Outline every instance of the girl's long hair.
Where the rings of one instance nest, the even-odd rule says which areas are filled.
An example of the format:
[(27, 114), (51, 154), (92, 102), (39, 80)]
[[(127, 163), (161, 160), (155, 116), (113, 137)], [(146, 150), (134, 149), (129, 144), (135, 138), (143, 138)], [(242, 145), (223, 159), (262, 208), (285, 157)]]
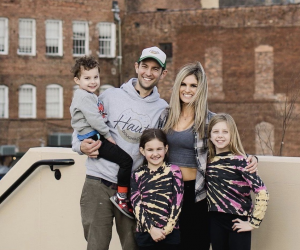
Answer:
[[(236, 124), (234, 120), (229, 114), (221, 113), (212, 117), (208, 126), (208, 135), (210, 139), (211, 137), (211, 133), (213, 126), (220, 122), (226, 122), (230, 133), (230, 136), (229, 151), (236, 155), (241, 155), (245, 156), (246, 155), (240, 139), (239, 133)], [(212, 140), (208, 140), (209, 157), (210, 161), (216, 154), (215, 145), (210, 141)]]
[(195, 111), (194, 126), (195, 130), (199, 133), (200, 138), (203, 138), (205, 135), (205, 127), (206, 119), (208, 108), (207, 101), (208, 89), (206, 75), (204, 70), (200, 62), (195, 62), (183, 66), (177, 75), (174, 83), (169, 106), (170, 106), (170, 110), (168, 118), (163, 130), (167, 133), (178, 123), (181, 112), (180, 88), (181, 84), (187, 76), (194, 75), (197, 80), (198, 85), (196, 93), (191, 101), (188, 105), (194, 107)]
[[(156, 129), (152, 128), (153, 129), (148, 129), (144, 130), (141, 136), (140, 141), (139, 147), (143, 147), (141, 148), (145, 149), (145, 144), (150, 141), (154, 139), (158, 139), (161, 143), (162, 142), (165, 147), (168, 145), (166, 134), (160, 129)], [(165, 161), (167, 161), (168, 157), (168, 151), (165, 155), (164, 160)], [(148, 164), (148, 163), (145, 157), (142, 165)]]

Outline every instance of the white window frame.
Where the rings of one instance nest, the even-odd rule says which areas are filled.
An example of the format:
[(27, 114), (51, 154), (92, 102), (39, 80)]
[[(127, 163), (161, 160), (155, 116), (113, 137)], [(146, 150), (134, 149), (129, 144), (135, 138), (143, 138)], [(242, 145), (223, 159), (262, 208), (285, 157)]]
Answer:
[(114, 58), (116, 54), (116, 26), (114, 23), (106, 22), (101, 22), (96, 26), (98, 27), (99, 37), (99, 57), (106, 58)]
[[(63, 87), (57, 84), (51, 84), (46, 87), (46, 118), (63, 118)], [(57, 89), (58, 91), (58, 99), (52, 98), (49, 93), (50, 89)], [(57, 105), (58, 103), (58, 107), (57, 114), (55, 115), (51, 114), (51, 110), (50, 112), (49, 110), (52, 105)]]
[[(46, 55), (51, 56), (62, 56), (63, 54), (63, 47), (62, 28), (62, 21), (60, 20), (52, 20), (48, 19), (50, 20), (46, 20), (45, 25), (45, 32), (46, 32), (45, 36), (46, 42), (45, 40), (46, 46)], [(48, 44), (50, 48), (50, 45), (56, 46), (58, 47), (58, 52), (47, 52), (47, 46)], [(52, 26), (51, 28), (52, 23), (57, 25), (57, 30), (51, 30)]]
[[(32, 85), (28, 84), (23, 84), (25, 85), (21, 85), (19, 89), (19, 118), (36, 118), (36, 87)], [(21, 106), (24, 104), (31, 104), (31, 114), (22, 114), (21, 111)], [(25, 100), (21, 100), (23, 99), (22, 95), (26, 89), (27, 89), (31, 90), (32, 94), (32, 99), (31, 101)]]
[[(36, 54), (36, 23), (35, 19), (19, 19), (19, 45), (17, 53), (20, 55), (26, 55), (35, 56)], [(29, 44), (31, 48), (31, 52), (23, 51), (21, 49), (20, 50), (22, 41), (24, 42), (24, 40), (28, 40), (27, 44)], [(23, 30), (21, 26), (23, 25), (26, 26), (25, 22), (28, 22), (26, 23), (32, 26), (28, 28), (32, 29), (31, 30), (31, 32), (27, 32)]]
[[(0, 22), (3, 24), (4, 28), (5, 29), (0, 29), (3, 31), (0, 31), (0, 42), (1, 42), (0, 46), (4, 45), (3, 46), (3, 51), (0, 51), (0, 54), (5, 55), (7, 55), (9, 50), (9, 40), (8, 23), (8, 18), (1, 18), (0, 16)], [(0, 26), (1, 28), (1, 24)]]
[(8, 87), (4, 85), (0, 85), (0, 91), (3, 91), (4, 93), (4, 99), (0, 98), (0, 105), (3, 106), (3, 111), (4, 111), (2, 115), (0, 112), (0, 119), (4, 118), (8, 118), (9, 112), (9, 100), (8, 91)]
[[(88, 55), (89, 53), (89, 29), (88, 22), (86, 21), (73, 21), (72, 29), (73, 31), (73, 56), (79, 56)], [(75, 50), (74, 43), (76, 41), (84, 40), (81, 38), (76, 38), (75, 32), (76, 28), (76, 25), (83, 25), (85, 34), (84, 39), (85, 42), (84, 49), (85, 50), (84, 53), (74, 53), (74, 48)]]

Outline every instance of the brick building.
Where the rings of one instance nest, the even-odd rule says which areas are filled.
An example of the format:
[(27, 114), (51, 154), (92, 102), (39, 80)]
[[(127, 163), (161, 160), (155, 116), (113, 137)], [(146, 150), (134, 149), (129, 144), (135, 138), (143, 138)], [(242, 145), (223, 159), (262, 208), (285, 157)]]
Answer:
[[(101, 66), (101, 85), (108, 85), (119, 86), (119, 75), (116, 60), (117, 51), (116, 26), (112, 10), (112, 1), (84, 0), (47, 1), (41, 0), (19, 0), (11, 1), (5, 0), (0, 2), (0, 91), (1, 95), (0, 124), (0, 145), (15, 145), (21, 152), (25, 152), (29, 148), (44, 145), (63, 146), (70, 145), (70, 135), (71, 131), (69, 108), (73, 94), (74, 84), (70, 69), (76, 58), (85, 54), (91, 54), (98, 58)], [(123, 1), (119, 1), (120, 8), (124, 9)], [(52, 142), (48, 142), (51, 137)]]
[[(120, 12), (122, 37), (120, 47), (118, 36), (119, 27), (112, 11), (112, 1), (100, 0), (46, 0), (2, 0), (0, 6), (0, 145), (14, 145), (24, 153), (28, 148), (44, 145), (62, 145), (69, 141), (71, 132), (69, 108), (74, 88), (73, 78), (70, 72), (70, 68), (76, 58), (84, 54), (91, 54), (99, 58), (101, 69), (101, 85), (116, 86), (136, 75), (133, 66), (143, 48), (156, 45), (165, 50), (168, 55), (167, 67), (169, 74), (158, 86), (162, 97), (169, 101), (173, 81), (179, 68), (187, 62), (199, 61), (203, 64), (209, 79), (209, 108), (215, 112), (228, 112), (236, 119), (247, 153), (271, 153), (269, 149), (261, 143), (264, 138), (273, 146), (274, 150), (278, 153), (282, 133), (279, 109), (287, 93), (286, 87), (299, 79), (300, 65), (299, 57), (300, 51), (300, 8), (299, 4), (263, 6), (252, 6), (233, 8), (217, 8), (227, 5), (219, 1), (192, 0), (182, 1), (150, 1), (132, 0), (118, 1)], [(299, 156), (300, 146), (297, 137), (300, 129), (296, 126), (300, 119), (293, 121), (286, 134), (283, 155), (290, 156)], [(254, 129), (261, 128), (260, 138)], [(299, 104), (293, 114), (300, 113)], [(122, 65), (118, 63), (122, 53)]]

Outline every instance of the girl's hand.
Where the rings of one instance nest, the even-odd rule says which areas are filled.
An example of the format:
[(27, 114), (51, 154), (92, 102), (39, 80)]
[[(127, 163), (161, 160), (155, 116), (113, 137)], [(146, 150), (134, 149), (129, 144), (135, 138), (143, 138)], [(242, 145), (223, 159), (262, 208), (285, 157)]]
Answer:
[(246, 167), (246, 170), (250, 172), (251, 173), (253, 173), (257, 171), (258, 170), (257, 168), (258, 162), (256, 158), (257, 157), (255, 157), (251, 155), (249, 155), (246, 160), (248, 164)]
[(231, 222), (235, 222), (232, 228), (233, 228), (233, 231), (236, 231), (236, 229), (238, 233), (243, 232), (250, 231), (254, 229), (248, 221), (243, 221), (240, 219), (236, 219)]
[(152, 227), (150, 230), (150, 234), (152, 238), (155, 242), (157, 242), (165, 239), (166, 235), (165, 237), (165, 233), (164, 230), (156, 227)]

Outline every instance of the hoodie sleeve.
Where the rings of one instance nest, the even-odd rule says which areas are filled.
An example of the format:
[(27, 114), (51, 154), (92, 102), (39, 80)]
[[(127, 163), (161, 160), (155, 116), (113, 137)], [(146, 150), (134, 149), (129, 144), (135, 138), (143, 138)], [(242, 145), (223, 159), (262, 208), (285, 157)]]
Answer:
[(81, 101), (77, 107), (77, 112), (81, 112), (83, 115), (87, 123), (95, 130), (96, 130), (107, 139), (107, 138), (111, 137), (111, 135), (109, 131), (109, 127), (106, 124), (104, 119), (99, 111), (97, 103), (98, 98), (91, 95), (85, 95), (81, 100)]
[(184, 188), (182, 187), (184, 186), (181, 171), (179, 167), (175, 165), (171, 165), (171, 172), (173, 176), (173, 181), (172, 197), (172, 201), (170, 209), (170, 213), (168, 218), (167, 223), (164, 229), (166, 232), (166, 234), (170, 234), (177, 223), (181, 209), (182, 205)]
[(131, 189), (131, 201), (133, 209), (133, 211), (138, 222), (141, 226), (149, 232), (153, 225), (153, 223), (148, 214), (144, 205), (141, 197), (142, 197), (141, 193), (139, 189), (138, 180), (138, 175), (134, 172), (131, 177), (131, 185), (130, 183)]

